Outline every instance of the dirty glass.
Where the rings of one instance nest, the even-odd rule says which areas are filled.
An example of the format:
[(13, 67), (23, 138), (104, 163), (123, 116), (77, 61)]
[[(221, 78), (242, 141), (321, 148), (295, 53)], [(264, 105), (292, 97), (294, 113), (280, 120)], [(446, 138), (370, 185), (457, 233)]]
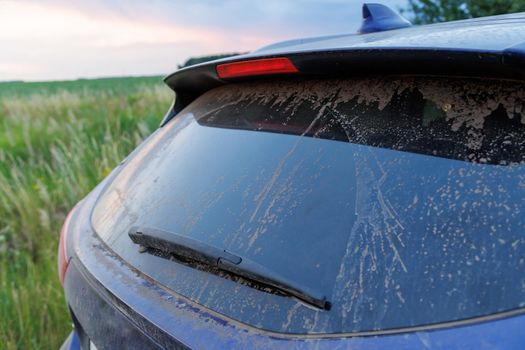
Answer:
[[(298, 333), (345, 333), (387, 330), (463, 320), (525, 307), (525, 150), (524, 84), (504, 81), (415, 78), (344, 79), (340, 80), (293, 80), (232, 84), (211, 91), (200, 97), (132, 154), (112, 183), (106, 188), (93, 213), (93, 227), (118, 254), (166, 286), (196, 302), (252, 326), (279, 332)], [(184, 269), (174, 262), (138, 254), (126, 234), (133, 225), (149, 226), (193, 237), (256, 262), (304, 286), (323, 293), (332, 304), (331, 310), (317, 310), (294, 299), (226, 282), (194, 269)]]

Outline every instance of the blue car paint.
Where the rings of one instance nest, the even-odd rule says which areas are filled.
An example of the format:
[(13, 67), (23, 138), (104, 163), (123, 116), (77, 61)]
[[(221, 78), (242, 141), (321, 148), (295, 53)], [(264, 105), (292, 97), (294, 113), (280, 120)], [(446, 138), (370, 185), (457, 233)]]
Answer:
[(77, 331), (73, 330), (60, 348), (60, 350), (81, 350), (81, 344), (79, 336)]
[(348, 34), (286, 41), (269, 45), (241, 57), (224, 58), (220, 61), (229, 61), (252, 57), (263, 54), (267, 55), (274, 54), (285, 55), (293, 53), (335, 50), (356, 50), (360, 49), (381, 50), (403, 49), (420, 50), (428, 49), (433, 50), (435, 54), (439, 54), (438, 50), (489, 52), (497, 53), (514, 46), (525, 41), (522, 33), (525, 27), (525, 15), (520, 13), (469, 20), (442, 23), (420, 26), (415, 26), (389, 31), (371, 33), (364, 35)]
[(388, 7), (380, 4), (363, 4), (363, 19), (362, 24), (357, 33), (364, 34), (374, 32), (378, 32), (410, 27), (411, 23), (403, 17)]

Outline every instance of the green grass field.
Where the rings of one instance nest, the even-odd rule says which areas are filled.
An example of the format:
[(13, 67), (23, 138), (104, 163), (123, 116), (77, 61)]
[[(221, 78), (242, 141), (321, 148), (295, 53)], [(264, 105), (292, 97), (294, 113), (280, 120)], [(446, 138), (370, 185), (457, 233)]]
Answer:
[(172, 93), (162, 82), (160, 77), (118, 78), (42, 83), (24, 83), (18, 82), (0, 83), (0, 321), (0, 349), (57, 349), (71, 330), (71, 324), (57, 275), (56, 260), (59, 230), (68, 210), (85, 195), (121, 160), (139, 143), (157, 127), (172, 100)]

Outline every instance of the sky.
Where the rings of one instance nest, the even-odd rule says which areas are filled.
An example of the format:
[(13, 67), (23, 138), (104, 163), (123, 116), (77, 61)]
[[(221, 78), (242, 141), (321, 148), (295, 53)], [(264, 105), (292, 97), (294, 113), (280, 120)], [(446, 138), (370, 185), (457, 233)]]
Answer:
[[(360, 25), (362, 1), (346, 0), (158, 0), (0, 0), (0, 81), (18, 80), (35, 81), (137, 75), (165, 75), (173, 71), (189, 57), (234, 52), (247, 52), (276, 41), (303, 37), (355, 32)], [(407, 0), (383, 0), (379, 2), (396, 9), (406, 5)]]

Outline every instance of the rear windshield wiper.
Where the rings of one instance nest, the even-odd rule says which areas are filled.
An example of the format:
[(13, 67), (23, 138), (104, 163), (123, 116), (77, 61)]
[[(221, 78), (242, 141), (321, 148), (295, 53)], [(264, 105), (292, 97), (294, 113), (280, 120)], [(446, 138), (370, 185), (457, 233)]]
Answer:
[(319, 308), (326, 310), (331, 309), (331, 304), (326, 297), (307, 287), (300, 285), (281, 276), (276, 272), (248, 259), (243, 258), (216, 247), (207, 243), (174, 233), (153, 228), (135, 226), (130, 229), (129, 236), (133, 242), (147, 248), (151, 248), (180, 257), (220, 269), (240, 277), (265, 285), (270, 286), (287, 295), (294, 296), (302, 301)]

